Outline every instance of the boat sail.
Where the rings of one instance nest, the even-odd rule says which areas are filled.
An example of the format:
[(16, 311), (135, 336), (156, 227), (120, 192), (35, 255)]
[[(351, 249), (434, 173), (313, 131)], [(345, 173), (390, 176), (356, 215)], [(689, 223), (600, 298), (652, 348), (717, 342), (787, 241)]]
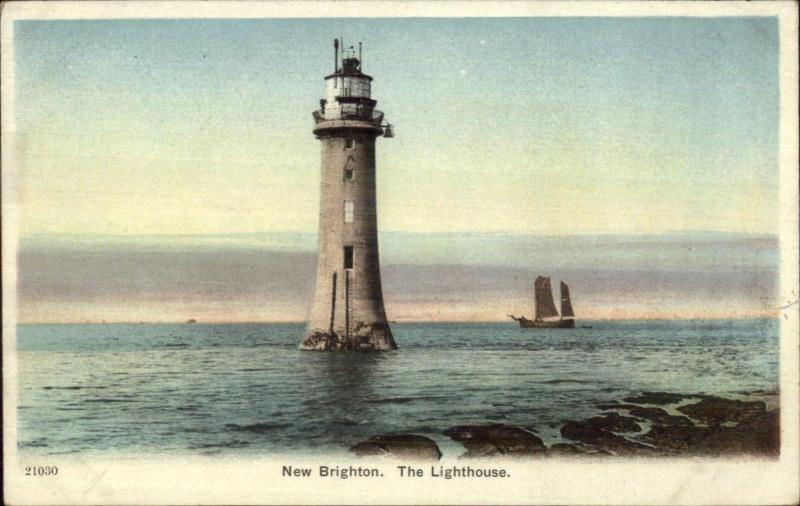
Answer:
[(512, 315), (508, 315), (519, 323), (520, 327), (527, 328), (574, 328), (575, 322), (575, 318), (574, 311), (572, 307), (568, 285), (562, 281), (560, 282), (561, 300), (561, 313), (560, 318), (556, 307), (552, 292), (551, 282), (549, 277), (538, 276), (535, 281), (535, 313), (534, 320), (529, 320), (523, 316), (518, 318)]
[(550, 282), (550, 278), (539, 276), (535, 282), (535, 302), (536, 300), (535, 317), (536, 320), (541, 320), (545, 318), (557, 317), (558, 315), (555, 305)]
[(560, 286), (561, 296), (561, 315), (563, 319), (572, 318), (574, 319), (574, 312), (572, 307), (570, 298), (568, 285), (561, 280)]

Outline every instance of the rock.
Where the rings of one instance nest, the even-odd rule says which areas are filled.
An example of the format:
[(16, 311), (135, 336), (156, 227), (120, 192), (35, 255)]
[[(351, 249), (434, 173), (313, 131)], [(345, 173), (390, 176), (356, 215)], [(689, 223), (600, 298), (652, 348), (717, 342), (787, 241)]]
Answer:
[(762, 401), (749, 401), (733, 400), (710, 396), (706, 396), (700, 402), (684, 406), (677, 408), (679, 411), (701, 422), (711, 425), (718, 425), (724, 422), (740, 422), (766, 413), (766, 404)]
[(423, 436), (402, 434), (398, 435), (383, 435), (373, 436), (368, 441), (360, 442), (349, 449), (359, 457), (368, 456), (385, 456), (413, 460), (439, 460), (442, 455), (438, 445), (431, 439)]
[(637, 408), (638, 406), (632, 404), (610, 403), (603, 403), (601, 404), (597, 404), (596, 407), (602, 410), (617, 410), (621, 409), (624, 410), (628, 410), (633, 408)]
[(642, 436), (642, 440), (660, 449), (675, 453), (693, 453), (700, 441), (706, 438), (710, 433), (709, 429), (690, 425), (669, 425), (665, 426), (659, 425), (654, 426), (651, 430)]
[(647, 420), (659, 425), (694, 425), (688, 418), (681, 416), (671, 415), (666, 411), (660, 408), (652, 407), (635, 407), (629, 411), (630, 415)]
[(676, 403), (687, 398), (695, 397), (691, 395), (678, 394), (663, 392), (644, 392), (640, 395), (627, 397), (623, 399), (626, 402), (638, 404), (651, 404), (662, 405)]
[(597, 455), (610, 455), (610, 453), (606, 451), (582, 445), (565, 443), (558, 443), (551, 445), (548, 449), (548, 455), (557, 457), (560, 456), (571, 456), (580, 455), (584, 456)]
[[(547, 448), (531, 429), (499, 424), (454, 427), (444, 432), (453, 439), (462, 442), (467, 449), (467, 457), (511, 455), (540, 456), (580, 456), (603, 455), (648, 456), (690, 455), (697, 456), (746, 455), (777, 456), (780, 450), (779, 411), (769, 409), (763, 400), (733, 400), (702, 394), (678, 394), (662, 392), (644, 392), (640, 395), (625, 398), (626, 404), (616, 401), (597, 404), (598, 408), (609, 411), (582, 421), (566, 421), (560, 429), (561, 436), (576, 443), (556, 443)], [(677, 403), (691, 398), (694, 403), (677, 407), (677, 411), (688, 416), (675, 415), (660, 407), (636, 405), (636, 403), (663, 405)], [(646, 434), (637, 434), (645, 420), (649, 422), (650, 428)], [(623, 416), (614, 410), (626, 410)]]
[(547, 449), (549, 454), (553, 454), (557, 455), (561, 454), (568, 455), (584, 454), (586, 452), (583, 447), (579, 447), (578, 445), (565, 443), (557, 443), (552, 445)]
[(569, 421), (563, 425), (560, 431), (562, 436), (586, 444), (614, 455), (631, 455), (650, 454), (654, 453), (652, 449), (642, 444), (629, 440), (606, 429), (609, 425), (604, 425), (605, 422), (599, 421), (602, 417), (596, 417), (583, 422)]
[(592, 417), (584, 422), (599, 429), (606, 430), (610, 432), (639, 432), (641, 429), (635, 418), (620, 415), (616, 413), (606, 413), (600, 416)]
[(491, 425), (467, 426), (458, 426), (448, 429), (443, 433), (452, 439), (461, 442), (468, 451), (465, 457), (479, 457), (504, 455), (513, 456), (526, 456), (545, 453), (546, 448), (541, 439), (528, 430), (519, 427), (502, 424), (489, 424)]
[(775, 410), (767, 412), (759, 413), (752, 417), (740, 422), (734, 427), (715, 426), (711, 428), (709, 436), (698, 443), (695, 449), (695, 453), (707, 455), (719, 455), (742, 454), (770, 456), (778, 456), (780, 449), (779, 410)]
[[(657, 447), (680, 453), (702, 456), (743, 455), (756, 455), (777, 456), (780, 450), (779, 415), (777, 410), (767, 412), (762, 405), (757, 407), (758, 402), (751, 403), (717, 398), (705, 398), (699, 403), (679, 408), (682, 413), (687, 408), (688, 414), (709, 425), (706, 428), (683, 422), (669, 425), (659, 421), (642, 439)], [(726, 421), (736, 423), (731, 427), (725, 426)]]

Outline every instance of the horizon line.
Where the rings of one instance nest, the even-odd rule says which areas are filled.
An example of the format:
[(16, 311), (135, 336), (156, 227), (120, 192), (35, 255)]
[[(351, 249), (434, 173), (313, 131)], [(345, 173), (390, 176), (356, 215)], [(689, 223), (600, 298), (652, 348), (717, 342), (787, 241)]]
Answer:
[[(754, 236), (766, 236), (779, 237), (779, 233), (767, 231), (758, 232), (748, 231), (737, 231), (717, 229), (702, 229), (668, 230), (656, 232), (620, 232), (606, 231), (566, 233), (539, 232), (489, 231), (464, 230), (448, 231), (419, 231), (397, 230), (380, 230), (379, 233), (395, 233), (425, 235), (478, 235), (497, 236), (501, 235), (510, 236), (568, 237), (595, 236), (655, 236), (687, 234), (716, 234)], [(17, 234), (18, 239), (42, 237), (116, 237), (124, 238), (145, 237), (191, 237), (214, 236), (240, 236), (274, 234), (297, 234), (318, 235), (318, 231), (296, 230), (266, 230), (264, 231), (238, 232), (209, 232), (187, 233), (138, 233), (64, 232), (40, 232)]]
[[(631, 238), (701, 237), (723, 239), (780, 239), (781, 233), (768, 231), (758, 232), (719, 230), (671, 230), (659, 232), (581, 232), (560, 234), (548, 232), (477, 231), (472, 230), (423, 232), (400, 230), (380, 230), (377, 235), (407, 235), (435, 237), (473, 237), (500, 238), (504, 237), (552, 239)], [(92, 240), (125, 241), (133, 239), (183, 239), (194, 240), (228, 238), (252, 239), (260, 236), (289, 235), (315, 237), (319, 235), (319, 231), (273, 230), (257, 232), (213, 232), (191, 233), (157, 233), (147, 234), (55, 232), (40, 232), (29, 234), (19, 234), (16, 238), (20, 244), (31, 241), (53, 240)]]
[[(198, 320), (191, 322), (184, 320), (180, 321), (176, 320), (159, 321), (147, 320), (115, 320), (113, 321), (17, 321), (15, 325), (92, 325), (115, 324), (131, 324), (135, 325), (144, 324), (190, 325), (205, 324), (221, 325), (254, 324), (306, 324), (308, 320), (210, 320), (206, 321)], [(693, 317), (689, 316), (681, 317), (651, 317), (589, 318), (579, 320), (585, 322), (621, 322), (644, 321), (709, 321), (732, 320), (750, 320), (779, 319), (779, 313), (774, 314), (723, 316)], [(410, 319), (406, 320), (390, 320), (389, 325), (402, 324), (417, 324), (440, 323), (452, 324), (475, 323), (499, 323), (506, 322), (513, 325), (506, 317), (505, 319), (455, 320)]]

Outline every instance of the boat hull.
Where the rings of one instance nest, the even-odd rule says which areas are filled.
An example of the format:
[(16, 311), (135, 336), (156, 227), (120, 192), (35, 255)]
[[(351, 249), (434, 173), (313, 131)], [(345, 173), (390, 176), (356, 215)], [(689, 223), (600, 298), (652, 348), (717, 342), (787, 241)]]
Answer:
[(575, 328), (575, 319), (566, 319), (551, 321), (542, 321), (530, 320), (523, 317), (517, 320), (521, 328)]

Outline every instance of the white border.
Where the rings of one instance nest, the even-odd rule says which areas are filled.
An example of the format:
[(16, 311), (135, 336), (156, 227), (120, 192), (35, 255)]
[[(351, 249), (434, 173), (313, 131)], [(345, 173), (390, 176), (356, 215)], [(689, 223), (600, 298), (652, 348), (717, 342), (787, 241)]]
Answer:
[[(3, 4), (2, 16), (2, 161), (4, 470), (6, 502), (17, 504), (276, 504), (325, 503), (462, 504), (485, 503), (532, 504), (794, 504), (800, 501), (798, 434), (798, 292), (798, 188), (797, 5), (790, 2), (382, 2), (36, 2)], [(779, 16), (781, 49), (780, 59), (781, 113), (780, 145), (781, 301), (788, 304), (781, 321), (781, 405), (782, 447), (779, 461), (659, 460), (618, 460), (586, 461), (548, 460), (502, 465), (513, 474), (509, 480), (421, 480), (393, 478), (394, 464), (379, 464), (388, 476), (380, 481), (315, 479), (295, 480), (280, 477), (280, 466), (292, 463), (279, 457), (251, 460), (216, 460), (208, 458), (178, 458), (58, 459), (59, 477), (34, 481), (23, 477), (16, 451), (16, 374), (15, 345), (16, 227), (13, 101), (13, 21), (22, 19), (340, 17), (496, 17), (501, 16), (709, 16)], [(317, 462), (344, 465), (341, 458), (332, 463), (321, 457)], [(372, 465), (358, 460), (356, 465)]]

